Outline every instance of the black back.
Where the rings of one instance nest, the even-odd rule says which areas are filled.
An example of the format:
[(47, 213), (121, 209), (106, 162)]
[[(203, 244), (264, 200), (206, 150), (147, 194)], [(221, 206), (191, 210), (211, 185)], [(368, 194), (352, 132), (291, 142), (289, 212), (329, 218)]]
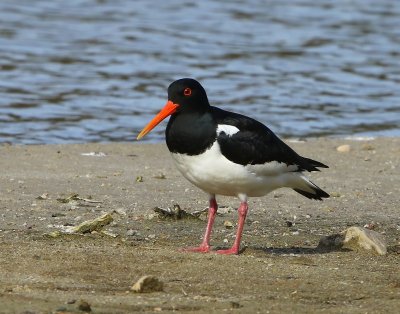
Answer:
[(253, 164), (263, 164), (267, 162), (276, 161), (285, 163), (288, 165), (298, 165), (298, 171), (308, 170), (306, 171), (318, 171), (317, 167), (327, 167), (326, 165), (310, 159), (302, 157), (298, 154), (275, 135), (268, 127), (254, 119), (235, 113), (225, 111), (216, 107), (212, 107), (213, 116), (218, 124), (226, 124), (236, 126), (240, 131), (235, 134), (231, 135), (220, 133), (217, 139), (224, 156), (231, 161), (242, 165)]

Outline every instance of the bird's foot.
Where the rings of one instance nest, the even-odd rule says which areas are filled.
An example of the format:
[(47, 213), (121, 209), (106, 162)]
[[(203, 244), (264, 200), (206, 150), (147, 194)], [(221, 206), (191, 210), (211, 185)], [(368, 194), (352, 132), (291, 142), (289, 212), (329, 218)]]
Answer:
[(206, 253), (210, 252), (211, 248), (209, 245), (201, 245), (197, 247), (192, 247), (184, 248), (180, 249), (180, 251), (185, 252), (191, 252), (202, 253)]
[(218, 250), (214, 252), (218, 254), (229, 255), (238, 255), (239, 253), (239, 248), (237, 247), (233, 247), (229, 249)]

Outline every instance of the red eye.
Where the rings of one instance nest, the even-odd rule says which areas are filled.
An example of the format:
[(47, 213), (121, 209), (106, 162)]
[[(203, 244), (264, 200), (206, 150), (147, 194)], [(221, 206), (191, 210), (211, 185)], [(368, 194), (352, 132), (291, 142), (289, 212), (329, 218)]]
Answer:
[(189, 88), (185, 88), (183, 92), (185, 96), (190, 96), (192, 94), (192, 90)]

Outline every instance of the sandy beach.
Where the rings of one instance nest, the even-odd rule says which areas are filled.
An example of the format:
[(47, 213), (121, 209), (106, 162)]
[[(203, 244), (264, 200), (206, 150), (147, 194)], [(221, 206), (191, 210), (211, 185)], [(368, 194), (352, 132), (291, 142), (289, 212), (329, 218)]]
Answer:
[[(287, 142), (299, 153), (327, 164), (331, 167), (308, 176), (332, 197), (323, 201), (312, 201), (288, 189), (280, 189), (264, 197), (249, 199), (250, 211), (244, 232), (242, 250), (240, 256), (222, 256), (215, 254), (181, 253), (179, 248), (199, 244), (205, 228), (205, 214), (198, 219), (159, 219), (153, 209), (171, 207), (176, 204), (189, 213), (202, 210), (208, 205), (207, 196), (184, 179), (175, 168), (164, 144), (121, 143), (115, 144), (41, 145), (24, 146), (2, 145), (0, 151), (0, 313), (76, 313), (85, 311), (81, 300), (86, 300), (93, 313), (169, 312), (221, 313), (225, 312), (250, 313), (397, 313), (400, 305), (400, 138), (381, 138), (365, 141), (320, 138), (302, 142)], [(344, 250), (323, 251), (316, 249), (321, 237), (340, 232), (350, 226), (368, 225), (387, 239), (388, 255), (378, 256), (367, 252)], [(229, 247), (234, 239), (238, 202), (236, 198), (218, 197), (221, 213), (217, 218), (211, 241), (215, 248)], [(100, 216), (109, 212), (114, 220), (101, 231), (83, 234), (63, 234), (67, 228)], [(153, 275), (165, 284), (162, 292), (132, 293), (129, 288), (143, 275)], [(350, 152), (338, 152), (336, 148), (344, 144), (350, 145)]]

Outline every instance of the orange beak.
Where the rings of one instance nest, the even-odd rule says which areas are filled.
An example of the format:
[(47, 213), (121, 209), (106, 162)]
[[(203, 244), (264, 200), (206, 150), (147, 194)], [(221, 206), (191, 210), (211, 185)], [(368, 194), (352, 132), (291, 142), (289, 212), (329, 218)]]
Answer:
[(177, 109), (179, 106), (178, 104), (174, 104), (173, 102), (169, 100), (161, 111), (153, 118), (139, 134), (136, 139), (139, 140), (143, 137), (148, 133), (156, 126), (167, 117), (174, 113)]

